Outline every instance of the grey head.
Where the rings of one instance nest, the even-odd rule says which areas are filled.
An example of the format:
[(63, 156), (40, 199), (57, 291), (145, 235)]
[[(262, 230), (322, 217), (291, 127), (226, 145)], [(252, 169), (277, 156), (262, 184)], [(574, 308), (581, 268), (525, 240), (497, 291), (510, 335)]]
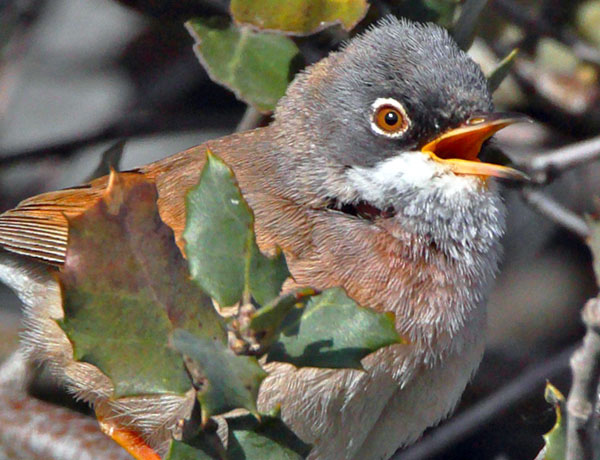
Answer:
[(479, 162), (477, 156), (483, 142), (499, 129), (514, 120), (492, 115), (493, 105), (486, 80), (479, 66), (459, 48), (445, 30), (433, 24), (419, 24), (387, 17), (365, 33), (351, 40), (341, 51), (333, 53), (298, 76), (276, 109), (274, 125), (279, 153), (278, 161), (294, 199), (314, 208), (327, 207), (349, 212), (356, 218), (371, 219), (376, 225), (382, 219), (396, 221), (398, 231), (408, 231), (430, 238), (451, 253), (473, 245), (484, 251), (496, 244), (503, 227), (503, 208), (494, 186), (483, 175), (512, 176), (513, 170)]

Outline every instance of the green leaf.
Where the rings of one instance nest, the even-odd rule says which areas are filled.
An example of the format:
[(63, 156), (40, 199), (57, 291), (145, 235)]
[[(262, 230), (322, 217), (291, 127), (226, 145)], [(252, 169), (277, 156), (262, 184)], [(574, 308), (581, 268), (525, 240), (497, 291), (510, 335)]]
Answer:
[(293, 309), (284, 320), (280, 330), (280, 334), (269, 350), (267, 361), (279, 361), (301, 366), (362, 369), (360, 361), (367, 355), (384, 346), (403, 342), (396, 330), (393, 313), (378, 313), (371, 309), (362, 307), (348, 297), (341, 288), (331, 288), (310, 299), (304, 308)]
[(249, 292), (259, 305), (264, 305), (276, 298), (278, 296), (285, 281), (290, 275), (283, 253), (278, 249), (276, 255), (272, 258), (264, 256), (260, 251), (256, 243), (254, 232), (252, 232), (252, 238), (250, 242), (250, 266), (248, 276), (248, 284)]
[(206, 334), (224, 341), (226, 337), (223, 326), (208, 297), (189, 278), (186, 263), (176, 245), (172, 230), (161, 221), (156, 204), (157, 194), (154, 184), (146, 182), (142, 175), (113, 173), (106, 191), (101, 199), (82, 214), (69, 220), (69, 244), (64, 265), (59, 274), (63, 301), (64, 317), (59, 323), (73, 344), (75, 359), (95, 365), (112, 380), (115, 390), (114, 397), (162, 393), (184, 393), (191, 388), (191, 383), (179, 354), (168, 346), (169, 334), (174, 327), (184, 328), (196, 334)]
[(198, 387), (198, 399), (201, 404), (202, 418), (205, 423), (210, 416), (224, 413), (234, 409), (242, 407), (254, 414), (258, 415), (256, 404), (259, 386), (267, 374), (258, 364), (257, 360), (253, 357), (236, 355), (219, 340), (212, 340), (195, 336), (184, 330), (175, 330), (172, 336), (172, 345), (188, 358), (186, 363), (194, 382)]
[(519, 50), (515, 47), (508, 55), (502, 59), (494, 69), (487, 75), (488, 85), (489, 89), (491, 93), (495, 92), (503, 81), (507, 76), (511, 68), (514, 63), (514, 60)]
[(229, 431), (228, 438), (228, 459), (233, 460), (300, 460), (307, 457), (311, 447), (302, 441), (278, 418), (263, 415), (260, 422), (248, 415), (227, 419)]
[(208, 432), (201, 430), (192, 439), (183, 441), (172, 440), (165, 460), (228, 460), (225, 450), (216, 432)]
[(564, 423), (562, 414), (565, 412), (565, 398), (558, 389), (548, 382), (544, 393), (546, 401), (554, 406), (556, 413), (556, 420), (555, 424), (551, 430), (543, 436), (545, 443), (545, 451), (544, 460), (564, 460), (566, 449), (566, 423)]
[(216, 434), (200, 431), (193, 439), (182, 441), (172, 441), (169, 452), (165, 460), (297, 460), (306, 458), (310, 450), (311, 446), (299, 439), (278, 417), (262, 416), (260, 421), (249, 415), (227, 417), (228, 431), (228, 448), (226, 454)]
[(293, 293), (280, 296), (267, 305), (261, 308), (253, 315), (250, 323), (250, 327), (257, 335), (261, 337), (260, 341), (263, 346), (269, 346), (277, 334), (282, 323), (286, 317), (293, 309), (297, 305), (303, 306), (309, 297), (315, 295), (316, 291), (310, 288), (306, 288)]
[(172, 440), (169, 450), (166, 457), (166, 460), (211, 460), (220, 459), (220, 457), (216, 455), (211, 455), (209, 451), (205, 450), (210, 446), (205, 446), (197, 442), (198, 445), (190, 445), (189, 443), (180, 441)]
[(452, 35), (459, 47), (465, 51), (469, 49), (475, 37), (480, 16), (487, 5), (489, 0), (466, 0), (462, 6), (460, 15), (456, 23), (452, 29)]
[(341, 24), (344, 29), (348, 31), (354, 28), (358, 22), (364, 18), (368, 10), (369, 5), (366, 0), (351, 0), (333, 1), (311, 0), (232, 0), (230, 8), (233, 18), (239, 23), (251, 25), (259, 29), (281, 31), (289, 34), (300, 35), (307, 35), (315, 33), (333, 24)]
[(221, 18), (194, 18), (186, 23), (186, 27), (197, 43), (193, 49), (212, 80), (232, 90), (239, 99), (253, 106), (260, 111), (265, 113), (273, 111), (278, 101), (285, 93), (288, 84), (302, 64), (302, 58), (298, 48), (290, 38), (275, 34), (259, 33), (245, 27), (238, 27), (225, 21)]
[(241, 193), (231, 169), (217, 157), (207, 151), (207, 161), (203, 169), (199, 183), (187, 194), (187, 220), (183, 236), (186, 243), (186, 255), (188, 259), (193, 279), (222, 306), (232, 306), (251, 294), (259, 304), (264, 304), (277, 297), (285, 280), (290, 275), (283, 256), (280, 252), (273, 258), (265, 257), (257, 247), (253, 228), (254, 216)]

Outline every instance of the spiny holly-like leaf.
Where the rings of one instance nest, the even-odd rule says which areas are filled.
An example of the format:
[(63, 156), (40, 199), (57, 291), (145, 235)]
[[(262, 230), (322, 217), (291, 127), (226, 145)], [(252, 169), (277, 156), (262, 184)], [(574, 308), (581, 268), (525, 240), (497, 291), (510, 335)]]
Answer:
[(253, 228), (254, 220), (253, 214), (243, 197), (231, 169), (217, 157), (207, 151), (207, 161), (203, 169), (199, 183), (187, 194), (187, 216), (186, 227), (183, 235), (186, 243), (186, 255), (190, 265), (192, 276), (221, 306), (234, 305), (248, 295), (252, 295), (259, 304), (265, 304), (278, 296), (282, 285), (289, 274), (285, 260), (281, 252), (272, 258), (264, 256), (257, 247)]
[[(290, 275), (283, 253), (279, 249), (273, 258), (267, 257), (260, 252), (255, 240), (254, 232), (252, 231), (251, 241), (249, 241), (250, 251), (250, 265), (248, 275), (248, 288), (253, 298), (261, 305), (266, 304), (278, 296), (285, 281)], [(252, 223), (254, 218), (252, 213)]]
[(349, 368), (362, 369), (360, 361), (367, 355), (382, 347), (403, 342), (395, 328), (393, 313), (378, 313), (371, 309), (362, 307), (348, 297), (341, 288), (331, 288), (310, 299), (305, 307), (291, 310), (283, 322), (279, 336), (269, 350), (267, 361), (281, 361), (300, 366), (335, 368)]
[(227, 451), (229, 460), (259, 460), (300, 460), (306, 458), (310, 450), (311, 446), (302, 441), (278, 418), (263, 415), (260, 422), (253, 417), (247, 415), (228, 419), (228, 447)]
[(288, 84), (302, 64), (302, 59), (298, 48), (291, 39), (282, 35), (256, 32), (246, 27), (238, 27), (219, 18), (196, 18), (186, 22), (186, 27), (196, 41), (195, 52), (212, 80), (232, 90), (239, 99), (253, 106), (261, 112), (272, 112), (278, 101), (285, 93)]
[(290, 294), (282, 295), (258, 310), (253, 316), (250, 323), (250, 328), (257, 334), (261, 336), (261, 344), (268, 347), (276, 336), (283, 321), (296, 305), (304, 306), (308, 298), (316, 294), (316, 290), (309, 288), (305, 288)]
[(208, 444), (197, 442), (193, 445), (187, 442), (172, 440), (170, 447), (165, 460), (226, 460), (226, 457), (219, 457), (216, 453), (206, 450), (210, 447)]
[(464, 50), (468, 50), (472, 43), (476, 34), (479, 19), (489, 0), (466, 0), (462, 6), (460, 15), (456, 23), (452, 29), (452, 35), (460, 48)]
[(260, 384), (267, 374), (262, 369), (254, 357), (236, 355), (219, 340), (212, 340), (195, 336), (184, 330), (176, 330), (172, 336), (172, 345), (188, 358), (186, 364), (195, 383), (198, 387), (198, 399), (201, 404), (202, 418), (205, 422), (210, 416), (221, 414), (234, 409), (243, 407), (257, 416), (256, 400)]
[(300, 35), (308, 35), (319, 31), (333, 24), (340, 24), (348, 31), (354, 28), (359, 21), (363, 19), (367, 12), (369, 5), (366, 0), (338, 0), (334, 1), (310, 0), (232, 0), (230, 8), (233, 18), (239, 23), (248, 24), (261, 29), (281, 31), (289, 34)]
[(227, 455), (219, 437), (216, 432), (208, 432), (200, 430), (191, 440), (182, 441), (172, 440), (165, 460), (230, 460)]
[(496, 90), (507, 76), (514, 62), (515, 57), (518, 53), (518, 49), (515, 48), (505, 57), (501, 60), (498, 64), (490, 73), (487, 77), (488, 83), (489, 88), (492, 93)]
[(300, 460), (306, 458), (310, 450), (311, 446), (300, 440), (278, 417), (262, 416), (260, 421), (250, 415), (227, 417), (228, 431), (228, 448), (226, 454), (223, 450), (218, 439), (214, 433), (208, 433), (201, 431), (193, 438), (184, 442), (178, 441), (172, 441), (166, 460)]
[(551, 430), (543, 436), (545, 443), (545, 451), (544, 460), (564, 460), (566, 450), (566, 424), (563, 419), (562, 415), (565, 410), (565, 398), (558, 389), (548, 382), (544, 393), (546, 401), (554, 406), (556, 413), (556, 420), (555, 424)]
[(65, 318), (59, 323), (72, 342), (75, 359), (93, 364), (113, 380), (115, 397), (159, 393), (184, 393), (192, 387), (180, 355), (168, 345), (169, 334), (174, 327), (184, 328), (196, 334), (205, 334), (225, 341), (225, 330), (208, 297), (190, 280), (187, 265), (176, 245), (172, 230), (161, 221), (156, 205), (157, 193), (154, 185), (145, 181), (142, 175), (113, 173), (106, 191), (100, 200), (79, 216), (69, 219), (69, 243), (64, 266), (59, 274)]

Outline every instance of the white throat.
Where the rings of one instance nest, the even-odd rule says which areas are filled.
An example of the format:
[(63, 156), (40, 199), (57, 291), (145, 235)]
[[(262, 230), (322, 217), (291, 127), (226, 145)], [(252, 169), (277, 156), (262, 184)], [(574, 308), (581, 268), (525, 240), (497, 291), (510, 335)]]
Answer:
[(356, 167), (349, 169), (346, 176), (357, 200), (364, 200), (381, 209), (393, 206), (396, 213), (396, 218), (403, 229), (419, 236), (427, 236), (451, 257), (464, 257), (466, 252), (486, 253), (497, 245), (504, 230), (504, 207), (493, 182), (486, 183), (476, 176), (457, 175), (453, 173), (444, 165), (433, 160), (422, 152), (405, 152), (380, 162), (372, 167)]

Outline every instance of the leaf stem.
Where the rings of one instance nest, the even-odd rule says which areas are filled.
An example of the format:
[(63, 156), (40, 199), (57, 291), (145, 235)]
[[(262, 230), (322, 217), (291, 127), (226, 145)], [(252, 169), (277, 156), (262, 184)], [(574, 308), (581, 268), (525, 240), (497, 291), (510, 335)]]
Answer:
[(264, 118), (263, 114), (250, 105), (248, 105), (239, 123), (236, 128), (236, 132), (241, 132), (253, 129), (259, 127), (262, 122)]

